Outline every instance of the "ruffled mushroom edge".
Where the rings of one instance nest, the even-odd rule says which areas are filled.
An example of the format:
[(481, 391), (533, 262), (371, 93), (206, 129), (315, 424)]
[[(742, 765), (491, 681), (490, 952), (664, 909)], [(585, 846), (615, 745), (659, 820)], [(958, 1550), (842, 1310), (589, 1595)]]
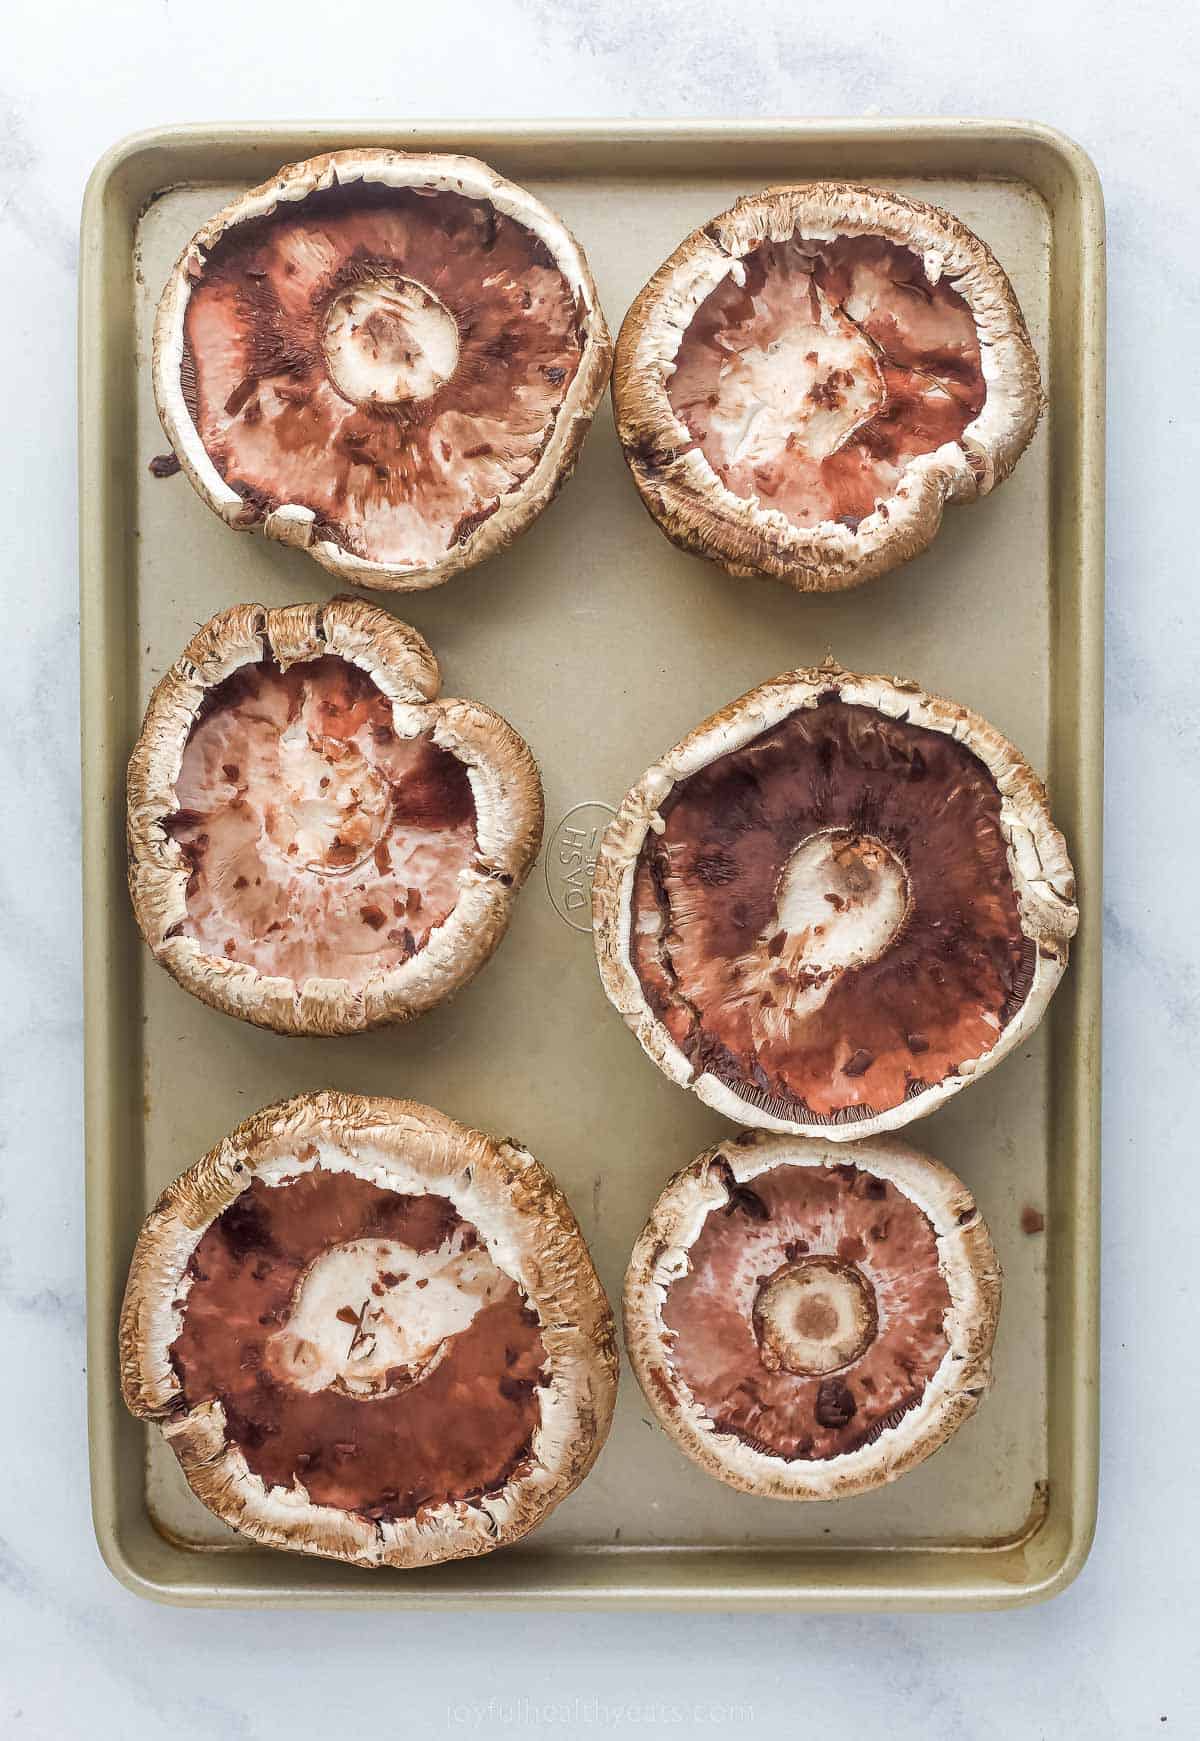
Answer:
[[(937, 535), (945, 504), (975, 501), (1008, 476), (1031, 439), (1045, 405), (1038, 362), (1018, 300), (1003, 269), (985, 244), (947, 210), (894, 193), (849, 183), (823, 182), (770, 188), (746, 197), (687, 238), (645, 285), (627, 314), (619, 334), (613, 372), (613, 398), (618, 434), (642, 501), (667, 537), (682, 549), (712, 559), (733, 576), (781, 578), (800, 591), (844, 590), (878, 576), (922, 552)], [(779, 512), (727, 489), (674, 411), (666, 391), (681, 340), (704, 298), (763, 241), (786, 241), (796, 232), (816, 242), (843, 236), (879, 236), (920, 256), (928, 276), (950, 279), (972, 313), (979, 339), (987, 402), (961, 438), (908, 461), (894, 495), (854, 529), (835, 521), (799, 528)]]
[[(607, 1436), (615, 1402), (618, 1366), (613, 1317), (574, 1214), (548, 1172), (515, 1140), (497, 1141), (413, 1102), (320, 1091), (265, 1108), (243, 1123), (163, 1192), (137, 1238), (120, 1318), (119, 1356), (124, 1399), (132, 1414), (160, 1428), (198, 1499), (233, 1528), (261, 1545), (341, 1560), (365, 1567), (418, 1567), (486, 1553), (517, 1541), (541, 1522), (587, 1475)], [(529, 1456), (500, 1491), (429, 1507), (414, 1517), (374, 1520), (356, 1512), (313, 1503), (298, 1480), (290, 1489), (267, 1487), (228, 1437), (219, 1400), (187, 1409), (169, 1352), (182, 1327), (186, 1264), (208, 1228), (257, 1177), (277, 1180), (306, 1168), (296, 1151), (307, 1144), (333, 1146), (343, 1167), (384, 1190), (444, 1194), (462, 1217), (477, 1227), (496, 1265), (517, 1282), (537, 1317), (550, 1368)]]
[[(604, 990), (651, 1060), (673, 1081), (694, 1091), (703, 1102), (738, 1123), (786, 1133), (852, 1143), (900, 1127), (935, 1109), (996, 1065), (1036, 1028), (1067, 965), (1069, 942), (1078, 925), (1074, 872), (1063, 837), (1052, 822), (1045, 788), (1016, 747), (982, 717), (961, 705), (924, 692), (912, 679), (850, 674), (830, 657), (822, 666), (785, 673), (726, 705), (660, 758), (627, 794), (601, 842), (593, 885), (593, 939)], [(676, 784), (726, 754), (740, 749), (799, 709), (813, 707), (833, 689), (843, 701), (946, 734), (967, 746), (986, 766), (1001, 796), (1000, 820), (1023, 933), (1037, 944), (1033, 978), (1023, 1003), (986, 1053), (960, 1063), (957, 1071), (876, 1115), (838, 1124), (820, 1116), (785, 1120), (752, 1103), (709, 1071), (698, 1072), (650, 1008), (630, 955), (633, 882), (647, 831), (661, 825), (660, 807)]]
[(357, 182), (399, 188), (431, 188), (486, 202), (526, 227), (544, 244), (577, 300), (583, 336), (583, 353), (536, 467), (468, 537), (456, 542), (436, 564), (419, 567), (370, 560), (316, 535), (315, 512), (304, 504), (280, 503), (260, 522), (267, 537), (304, 550), (343, 583), (386, 591), (426, 591), (504, 549), (543, 512), (573, 471), (611, 371), (613, 348), (593, 277), (583, 251), (567, 227), (533, 195), (478, 160), (464, 156), (353, 147), (288, 165), (217, 212), (190, 240), (172, 269), (158, 305), (152, 343), (152, 382), (160, 422), (182, 468), (200, 497), (228, 526), (241, 530), (259, 523), (247, 514), (247, 501), (223, 478), (208, 452), (188, 408), (182, 374), (188, 301), (208, 255), (229, 228), (267, 216), (281, 205), (297, 205), (315, 192)]
[[(247, 603), (221, 612), (202, 628), (154, 689), (130, 762), (127, 786), (128, 881), (135, 915), (148, 947), (179, 984), (210, 1006), (284, 1035), (340, 1035), (406, 1021), (435, 1007), (468, 982), (491, 957), (508, 927), (517, 894), (537, 854), (543, 830), (543, 796), (537, 764), (523, 738), (499, 715), (475, 700), (439, 699), (440, 673), (435, 655), (415, 630), (366, 602), (343, 596), (326, 603), (273, 608)], [(419, 952), (393, 967), (381, 969), (360, 988), (338, 979), (311, 978), (300, 984), (206, 952), (195, 939), (179, 934), (187, 913), (188, 867), (181, 848), (163, 825), (179, 809), (175, 786), (191, 729), (206, 694), (240, 668), (272, 655), (282, 668), (333, 653), (362, 668), (392, 705), (396, 730), (407, 737), (431, 730), (434, 743), (465, 764), (476, 808), (477, 853), (452, 911)]]
[[(991, 1352), (1001, 1304), (1001, 1270), (987, 1228), (970, 1192), (948, 1168), (893, 1138), (856, 1143), (850, 1154), (827, 1143), (746, 1132), (707, 1150), (674, 1176), (658, 1199), (634, 1248), (624, 1286), (625, 1346), (636, 1377), (662, 1428), (685, 1455), (709, 1474), (743, 1492), (774, 1499), (823, 1500), (847, 1498), (893, 1481), (933, 1454), (972, 1415), (991, 1384)], [(944, 1325), (948, 1348), (919, 1402), (866, 1446), (822, 1461), (789, 1459), (762, 1451), (733, 1434), (721, 1433), (698, 1405), (671, 1360), (671, 1338), (661, 1314), (671, 1284), (688, 1270), (688, 1253), (710, 1213), (727, 1203), (730, 1177), (740, 1186), (778, 1166), (842, 1167), (850, 1158), (856, 1167), (892, 1184), (927, 1216), (936, 1234), (939, 1267), (951, 1298)]]

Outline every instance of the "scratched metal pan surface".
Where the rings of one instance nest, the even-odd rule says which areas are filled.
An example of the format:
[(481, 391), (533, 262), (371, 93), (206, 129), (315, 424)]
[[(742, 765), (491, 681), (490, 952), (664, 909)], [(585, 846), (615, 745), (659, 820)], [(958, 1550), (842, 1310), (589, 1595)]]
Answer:
[[(696, 1606), (711, 1608), (985, 1607), (1049, 1596), (1072, 1578), (1089, 1549), (1096, 1501), (1104, 307), (1102, 202), (1093, 166), (1068, 140), (1035, 125), (941, 122), (462, 124), (194, 127), (143, 135), (117, 146), (96, 169), (84, 208), (81, 322), (81, 546), (91, 1453), (96, 1532), (109, 1566), (129, 1588), (166, 1601), (216, 1604)], [(611, 807), (657, 755), (718, 706), (777, 671), (831, 652), (848, 668), (906, 674), (983, 712), (1044, 770), (1079, 873), (1083, 921), (1071, 968), (1039, 1033), (1003, 1066), (906, 1134), (962, 1174), (983, 1206), (1007, 1274), (993, 1394), (979, 1413), (937, 1457), (889, 1488), (836, 1504), (789, 1505), (738, 1495), (686, 1463), (655, 1425), (627, 1368), (612, 1435), (592, 1475), (538, 1532), (513, 1550), (425, 1572), (369, 1572), (254, 1548), (213, 1519), (190, 1494), (170, 1454), (120, 1404), (115, 1323), (135, 1231), (157, 1191), (247, 1113), (278, 1097), (322, 1086), (416, 1097), (488, 1132), (519, 1135), (565, 1186), (614, 1302), (632, 1242), (667, 1175), (731, 1127), (652, 1069), (601, 993), (586, 925), (587, 856)], [(457, 1000), (408, 1027), (332, 1041), (283, 1040), (203, 1008), (148, 960), (127, 905), (122, 828), (124, 767), (150, 688), (202, 620), (233, 601), (291, 602), (328, 596), (326, 574), (299, 552), (227, 531), (180, 478), (157, 480), (146, 468), (165, 445), (152, 405), (149, 362), (153, 306), (171, 262), (194, 229), (236, 191), (317, 150), (367, 143), (478, 154), (556, 207), (586, 247), (614, 333), (638, 287), (685, 235), (748, 189), (811, 177), (863, 178), (945, 204), (988, 240), (1014, 280), (1045, 370), (1052, 408), (1012, 480), (984, 503), (950, 511), (931, 551), (863, 589), (821, 598), (739, 581), (671, 548), (639, 506), (604, 405), (567, 491), (508, 553), (432, 592), (383, 600), (422, 630), (443, 662), (446, 691), (485, 699), (519, 727), (540, 760), (548, 798), (545, 849), (498, 956)]]

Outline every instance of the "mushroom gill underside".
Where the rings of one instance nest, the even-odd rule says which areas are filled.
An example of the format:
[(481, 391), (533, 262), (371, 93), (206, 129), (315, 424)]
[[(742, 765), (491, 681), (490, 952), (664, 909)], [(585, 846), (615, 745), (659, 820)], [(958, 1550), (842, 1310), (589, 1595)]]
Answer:
[(919, 256), (878, 236), (844, 235), (820, 243), (796, 234), (784, 242), (763, 242), (742, 258), (701, 303), (682, 335), (666, 386), (670, 407), (725, 488), (802, 528), (837, 522), (855, 531), (863, 519), (886, 507), (911, 459), (958, 440), (984, 407), (986, 395), (976, 324), (966, 301), (946, 277), (931, 281)]
[(207, 1229), (187, 1265), (181, 1328), (170, 1350), (183, 1411), (219, 1401), (228, 1438), (268, 1488), (302, 1489), (311, 1501), (378, 1519), (412, 1517), (424, 1508), (498, 1492), (531, 1457), (547, 1360), (536, 1312), (447, 1198), (432, 1194), (403, 1195), (318, 1163), (271, 1186), (257, 1178)]
[(634, 869), (629, 954), (647, 1004), (697, 1074), (709, 1071), (749, 1105), (784, 1119), (817, 1124), (855, 1121), (892, 1109), (992, 1049), (1030, 991), (1037, 947), (1022, 929), (994, 780), (979, 758), (952, 737), (829, 696), (677, 783), (660, 808), (663, 830), (648, 832)]
[(328, 655), (282, 668), (270, 659), (241, 668), (207, 694), (188, 737), (175, 787), (179, 806), (164, 825), (181, 850), (187, 874), (186, 913), (179, 934), (194, 939), (202, 952), (295, 981), (339, 979), (358, 989), (373, 975), (400, 965), (424, 948), (458, 903), (462, 876), (477, 859), (475, 803), (466, 766), (427, 733), (407, 738), (396, 732), (392, 705), (366, 673), (344, 659)]
[(475, 531), (536, 469), (583, 355), (585, 317), (575, 293), (545, 245), (533, 232), (489, 203), (449, 192), (355, 184), (312, 193), (301, 203), (224, 231), (195, 275), (185, 314), (182, 383), (191, 418), (218, 473), (246, 501), (242, 524), (253, 524), (284, 503), (314, 511), (314, 536), (365, 560), (403, 568), (434, 566)]
[(945, 1325), (951, 1304), (933, 1227), (915, 1203), (889, 1181), (853, 1166), (817, 1167), (778, 1165), (731, 1189), (725, 1205), (709, 1213), (688, 1252), (687, 1270), (668, 1286), (661, 1310), (670, 1366), (718, 1432), (731, 1434), (756, 1451), (788, 1461), (820, 1461), (849, 1454), (875, 1441), (920, 1403), (949, 1346)]

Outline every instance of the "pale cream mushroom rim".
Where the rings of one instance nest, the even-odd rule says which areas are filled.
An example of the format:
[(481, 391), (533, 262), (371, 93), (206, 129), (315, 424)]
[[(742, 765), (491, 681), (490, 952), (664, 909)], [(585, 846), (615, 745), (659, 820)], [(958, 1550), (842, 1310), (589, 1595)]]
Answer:
[[(594, 939), (603, 988), (648, 1055), (675, 1083), (692, 1088), (703, 1102), (737, 1122), (795, 1135), (818, 1135), (833, 1142), (855, 1142), (898, 1127), (933, 1110), (991, 1068), (1036, 1027), (1066, 966), (1069, 941), (1078, 926), (1074, 875), (1064, 839), (1051, 821), (1045, 789), (1018, 750), (981, 716), (956, 703), (926, 693), (909, 679), (849, 674), (830, 659), (820, 667), (786, 673), (754, 689), (711, 717), (658, 760), (626, 796), (601, 842), (593, 887)], [(1022, 1006), (987, 1053), (961, 1063), (957, 1073), (872, 1117), (836, 1123), (815, 1115), (803, 1121), (782, 1119), (746, 1100), (709, 1071), (698, 1074), (650, 1008), (630, 956), (632, 890), (639, 856), (648, 831), (662, 829), (660, 808), (676, 784), (726, 754), (742, 748), (798, 710), (812, 707), (835, 687), (844, 703), (873, 708), (886, 717), (945, 733), (965, 745), (985, 764), (1001, 796), (1000, 821), (1022, 929), (1038, 945), (1033, 980)]]
[[(498, 1142), (417, 1103), (321, 1091), (266, 1108), (239, 1126), (165, 1190), (138, 1234), (120, 1319), (119, 1346), (124, 1399), (132, 1413), (159, 1426), (197, 1496), (228, 1524), (265, 1545), (377, 1566), (415, 1567), (487, 1552), (523, 1537), (585, 1477), (606, 1437), (615, 1401), (617, 1362), (612, 1314), (575, 1218), (549, 1173), (515, 1140)], [(537, 1315), (549, 1369), (529, 1459), (499, 1492), (429, 1508), (413, 1518), (372, 1520), (359, 1513), (312, 1502), (299, 1480), (289, 1489), (267, 1487), (226, 1434), (223, 1405), (217, 1400), (186, 1410), (169, 1350), (181, 1332), (190, 1284), (187, 1263), (206, 1231), (255, 1178), (276, 1186), (319, 1165), (403, 1194), (432, 1193), (448, 1198), (460, 1216), (476, 1227), (491, 1258), (520, 1288)], [(297, 1151), (311, 1144), (318, 1153), (303, 1160)]]
[(572, 470), (609, 376), (613, 350), (592, 274), (581, 248), (563, 222), (530, 193), (472, 157), (358, 148), (325, 154), (281, 168), (274, 177), (233, 200), (196, 233), (175, 263), (160, 300), (153, 333), (153, 386), (160, 421), (185, 474), (205, 502), (231, 526), (245, 525), (246, 501), (223, 478), (210, 457), (188, 408), (182, 382), (187, 305), (207, 257), (228, 228), (267, 216), (281, 205), (298, 204), (317, 191), (360, 182), (398, 188), (431, 188), (486, 202), (530, 231), (545, 245), (581, 307), (584, 344), (579, 366), (559, 409), (551, 434), (534, 470), (501, 500), (499, 508), (433, 566), (384, 563), (358, 557), (331, 540), (313, 538), (315, 511), (302, 504), (280, 504), (261, 524), (268, 537), (305, 549), (331, 573), (350, 583), (382, 590), (423, 591), (504, 548), (540, 514)]
[[(1009, 279), (987, 246), (947, 210), (894, 193), (852, 184), (824, 182), (772, 188), (750, 195), (688, 237), (647, 283), (627, 314), (618, 339), (613, 381), (617, 427), (638, 484), (669, 535), (740, 575), (767, 573), (802, 584), (796, 570), (811, 570), (813, 586), (826, 589), (855, 585), (918, 553), (936, 536), (944, 503), (970, 501), (1008, 476), (1032, 436), (1045, 404), (1036, 354)], [(841, 236), (877, 235), (920, 256), (930, 283), (947, 276), (969, 307), (977, 329), (987, 395), (982, 411), (957, 440), (908, 461), (895, 492), (854, 530), (832, 520), (804, 529), (758, 500), (736, 495), (721, 481), (670, 403), (667, 388), (680, 344), (701, 303), (727, 276), (744, 279), (743, 257), (765, 241), (786, 241), (796, 232), (817, 243)]]
[[(814, 1500), (844, 1498), (895, 1480), (940, 1447), (973, 1412), (991, 1383), (991, 1353), (1001, 1302), (1001, 1271), (988, 1230), (968, 1189), (947, 1167), (893, 1138), (857, 1143), (849, 1154), (825, 1142), (746, 1132), (705, 1152), (674, 1177), (657, 1201), (633, 1251), (624, 1289), (625, 1341), (634, 1372), (661, 1425), (681, 1451), (709, 1473), (744, 1492), (776, 1499)], [(662, 1308), (671, 1285), (689, 1270), (689, 1253), (709, 1214), (728, 1200), (728, 1173), (741, 1185), (779, 1166), (843, 1167), (849, 1159), (858, 1168), (890, 1183), (926, 1215), (936, 1233), (939, 1267), (951, 1297), (943, 1325), (949, 1346), (919, 1402), (869, 1444), (825, 1460), (788, 1459), (759, 1451), (737, 1435), (719, 1432), (672, 1365), (672, 1334), (663, 1323)], [(673, 1400), (667, 1403), (655, 1372), (665, 1377)]]
[[(513, 903), (540, 845), (544, 809), (538, 768), (525, 742), (501, 716), (474, 700), (437, 699), (441, 678), (436, 658), (419, 634), (380, 608), (350, 597), (275, 609), (248, 603), (221, 612), (200, 630), (153, 691), (128, 770), (129, 887), (137, 920), (149, 948), (181, 985), (212, 1006), (285, 1034), (353, 1033), (425, 1012), (463, 985), (489, 959), (508, 926)], [(395, 733), (407, 739), (432, 730), (433, 741), (465, 765), (476, 808), (477, 855), (474, 865), (462, 874), (459, 901), (421, 950), (400, 965), (377, 971), (358, 989), (339, 979), (294, 980), (260, 974), (253, 966), (206, 953), (193, 938), (175, 934), (186, 915), (187, 862), (163, 824), (179, 808), (176, 785), (186, 744), (205, 694), (243, 666), (257, 663), (270, 652), (282, 667), (334, 653), (361, 668), (391, 703)]]

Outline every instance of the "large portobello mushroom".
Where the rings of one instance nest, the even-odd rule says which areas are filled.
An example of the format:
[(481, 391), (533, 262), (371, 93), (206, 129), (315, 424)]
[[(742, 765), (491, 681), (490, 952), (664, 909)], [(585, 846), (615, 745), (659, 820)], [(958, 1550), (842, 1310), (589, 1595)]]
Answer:
[(625, 1286), (626, 1347), (647, 1401), (675, 1444), (704, 1470), (742, 1491), (770, 1498), (801, 1500), (844, 1498), (896, 1479), (935, 1451), (971, 1416), (991, 1383), (991, 1349), (1000, 1306), (1000, 1270), (986, 1226), (967, 1188), (946, 1167), (891, 1138), (859, 1143), (850, 1151), (808, 1140), (746, 1133), (699, 1156), (673, 1178), (656, 1202), (632, 1255)]
[(1018, 750), (980, 716), (902, 679), (851, 674), (828, 660), (823, 667), (787, 673), (734, 701), (665, 754), (629, 792), (601, 842), (593, 890), (595, 942), (604, 989), (659, 1069), (728, 1117), (767, 1129), (846, 1140), (900, 1127), (934, 1108), (992, 1067), (1036, 1027), (1064, 970), (1077, 921), (1073, 872), (1064, 840), (1051, 821), (1045, 790)]
[(356, 585), (404, 591), (431, 587), (503, 548), (540, 514), (573, 468), (610, 370), (611, 344), (586, 258), (563, 223), (531, 194), (472, 158), (355, 148), (290, 165), (219, 212), (188, 242), (163, 291), (155, 326), (153, 380), (161, 423), (183, 468), (205, 502), (233, 528), (261, 526), (269, 536), (305, 548), (330, 572)]
[(138, 924), (155, 957), (187, 991), (227, 1013), (285, 1034), (343, 1034), (409, 1019), (445, 1000), (483, 967), (506, 932), (516, 896), (540, 845), (543, 811), (539, 770), (526, 744), (503, 718), (478, 702), (440, 697), (436, 657), (416, 631), (360, 599), (338, 598), (323, 606), (236, 606), (215, 616), (191, 641), (153, 692), (128, 770), (129, 887)]
[(922, 551), (936, 535), (946, 502), (971, 502), (1008, 476), (1033, 434), (1043, 403), (1037, 359), (1009, 279), (986, 245), (950, 212), (873, 187), (822, 182), (772, 188), (745, 198), (688, 237), (648, 282), (629, 311), (619, 337), (612, 385), (617, 425), (630, 469), (647, 508), (671, 540), (738, 575), (779, 577), (801, 591), (842, 589), (878, 575)]
[(197, 1497), (235, 1530), (265, 1545), (375, 1566), (413, 1567), (489, 1552), (531, 1531), (584, 1478), (605, 1440), (615, 1400), (617, 1361), (611, 1312), (575, 1219), (549, 1174), (517, 1143), (498, 1142), (414, 1103), (322, 1092), (267, 1108), (245, 1122), (166, 1189), (145, 1223), (133, 1255), (120, 1323), (121, 1371), (126, 1406), (161, 1430)]

